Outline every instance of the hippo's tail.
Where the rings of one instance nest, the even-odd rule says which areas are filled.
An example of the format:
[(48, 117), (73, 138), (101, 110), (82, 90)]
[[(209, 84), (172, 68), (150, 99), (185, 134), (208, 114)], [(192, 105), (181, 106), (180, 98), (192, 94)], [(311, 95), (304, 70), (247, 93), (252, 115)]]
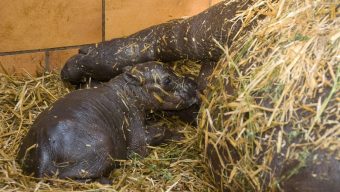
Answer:
[(29, 175), (33, 173), (33, 176), (36, 177), (41, 178), (48, 175), (53, 175), (53, 171), (55, 171), (56, 170), (54, 166), (51, 166), (51, 158), (50, 154), (47, 154), (47, 151), (42, 149), (42, 147), (41, 147), (37, 144), (25, 145), (28, 143), (24, 143), (20, 148), (20, 149), (16, 158), (22, 169), (24, 174)]
[(38, 167), (37, 167), (35, 172), (36, 176), (37, 177), (41, 178), (45, 176), (51, 176), (57, 173), (57, 169), (53, 164), (52, 166), (52, 162), (55, 162), (51, 159), (51, 155), (48, 152), (47, 150), (43, 149), (40, 148), (38, 151), (38, 156), (39, 160), (38, 163)]

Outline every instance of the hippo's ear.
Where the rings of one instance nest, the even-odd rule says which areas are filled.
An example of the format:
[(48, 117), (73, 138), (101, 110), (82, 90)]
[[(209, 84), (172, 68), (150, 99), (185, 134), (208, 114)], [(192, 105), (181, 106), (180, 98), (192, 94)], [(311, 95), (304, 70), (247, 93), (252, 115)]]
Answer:
[(124, 78), (127, 82), (127, 83), (135, 85), (140, 86), (142, 83), (138, 77), (134, 75), (129, 71), (126, 71), (128, 72), (123, 73)]

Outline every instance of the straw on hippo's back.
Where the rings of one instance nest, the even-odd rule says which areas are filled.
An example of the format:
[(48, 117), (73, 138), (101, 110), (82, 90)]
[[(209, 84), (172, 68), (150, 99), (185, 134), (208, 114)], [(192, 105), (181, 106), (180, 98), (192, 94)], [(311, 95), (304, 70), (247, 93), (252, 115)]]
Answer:
[(178, 110), (183, 109), (197, 102), (196, 90), (197, 86), (193, 81), (186, 78), (176, 76), (170, 69), (156, 62), (147, 62), (136, 66), (97, 88), (74, 91), (54, 103), (51, 107), (40, 114), (23, 140), (17, 158), (23, 169), (24, 173), (29, 174), (33, 173), (37, 177), (56, 175), (61, 178), (84, 179), (97, 179), (105, 176), (114, 168), (114, 159), (126, 159), (131, 152), (136, 153), (142, 156), (147, 155), (147, 144), (159, 143), (165, 135), (161, 135), (165, 132), (163, 127), (147, 127), (145, 123), (145, 116), (151, 110)]
[[(203, 65), (208, 62), (214, 62), (218, 61), (223, 52), (216, 42), (218, 42), (222, 45), (230, 45), (240, 29), (244, 27), (241, 20), (232, 20), (236, 15), (238, 11), (246, 9), (253, 1), (248, 1), (238, 0), (236, 1), (224, 1), (195, 16), (181, 20), (176, 20), (150, 27), (127, 37), (115, 39), (92, 46), (81, 49), (78, 54), (69, 59), (63, 68), (61, 75), (63, 80), (76, 84), (80, 83), (86, 78), (90, 77), (94, 80), (101, 81), (106, 81), (121, 73), (123, 68), (128, 65), (134, 65), (142, 62), (159, 60), (163, 62), (175, 61), (183, 59), (188, 59), (201, 62)], [(245, 28), (250, 29), (251, 25)]]

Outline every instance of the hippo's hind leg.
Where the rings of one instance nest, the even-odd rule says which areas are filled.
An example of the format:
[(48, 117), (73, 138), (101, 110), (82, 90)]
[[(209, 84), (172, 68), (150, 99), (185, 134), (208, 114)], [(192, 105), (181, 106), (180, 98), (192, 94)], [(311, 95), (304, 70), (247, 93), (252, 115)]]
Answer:
[(45, 146), (41, 144), (38, 144), (37, 140), (35, 138), (37, 137), (37, 133), (35, 129), (32, 129), (23, 140), (23, 141), (19, 149), (18, 155), (17, 155), (16, 159), (25, 174), (29, 175), (33, 173), (33, 176), (40, 178), (46, 176), (51, 176), (55, 174), (56, 170), (51, 160), (51, 153), (49, 153), (48, 147)]
[[(148, 154), (146, 138), (145, 130), (146, 128), (145, 124), (145, 119), (143, 116), (135, 114), (136, 115), (128, 117), (130, 123), (129, 127), (128, 127), (124, 137), (127, 138), (127, 150), (128, 156), (129, 156), (135, 153), (143, 157), (147, 156)], [(138, 111), (138, 109), (129, 109), (132, 110)]]
[(98, 154), (102, 152), (97, 152), (99, 153), (86, 154), (90, 157), (86, 157), (80, 158), (78, 162), (73, 163), (68, 166), (60, 167), (58, 169), (59, 173), (58, 177), (65, 179), (70, 179), (75, 180), (79, 182), (93, 181), (97, 181), (101, 183), (102, 177), (104, 180), (108, 180), (106, 178), (114, 167), (113, 159), (112, 161), (109, 156), (106, 152), (101, 153), (103, 154)]
[(92, 154), (91, 157), (91, 161), (89, 158), (81, 160), (80, 161), (75, 163), (68, 166), (58, 168), (60, 178), (67, 178), (81, 181), (82, 180), (95, 180), (99, 178), (108, 176), (110, 172), (114, 167), (113, 162), (108, 158), (110, 157), (100, 157), (99, 158), (97, 154)]
[(57, 156), (62, 159), (57, 160), (56, 165), (58, 168), (58, 177), (66, 179), (67, 178), (79, 181), (85, 180), (95, 181), (100, 178), (108, 176), (115, 166), (113, 158), (116, 157), (114, 153), (114, 148), (113, 143), (111, 138), (98, 131), (96, 133), (93, 129), (93, 132), (86, 133), (82, 133), (82, 140), (75, 140), (68, 143), (68, 148), (64, 147), (63, 151), (56, 150)]

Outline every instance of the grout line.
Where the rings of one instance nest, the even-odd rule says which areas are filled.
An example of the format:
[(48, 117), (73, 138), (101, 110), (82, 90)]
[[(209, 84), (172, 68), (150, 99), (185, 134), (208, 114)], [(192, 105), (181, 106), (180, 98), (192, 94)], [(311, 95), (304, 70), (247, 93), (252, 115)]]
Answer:
[(105, 41), (105, 34), (106, 36), (105, 32), (106, 26), (106, 20), (105, 22), (106, 18), (106, 14), (105, 7), (106, 7), (105, 2), (106, 4), (105, 0), (102, 0), (102, 41)]
[(49, 51), (45, 51), (45, 67), (44, 71), (47, 72), (51, 71), (50, 70), (49, 60), (50, 56), (50, 52)]
[(0, 52), (0, 56), (11, 55), (22, 54), (29, 53), (42, 52), (47, 51), (64, 50), (72, 48), (79, 48), (84, 46), (93, 45), (95, 44), (93, 43), (89, 44), (86, 44), (70, 46), (62, 47), (49, 48), (43, 49), (24, 50), (20, 51), (6, 52)]

